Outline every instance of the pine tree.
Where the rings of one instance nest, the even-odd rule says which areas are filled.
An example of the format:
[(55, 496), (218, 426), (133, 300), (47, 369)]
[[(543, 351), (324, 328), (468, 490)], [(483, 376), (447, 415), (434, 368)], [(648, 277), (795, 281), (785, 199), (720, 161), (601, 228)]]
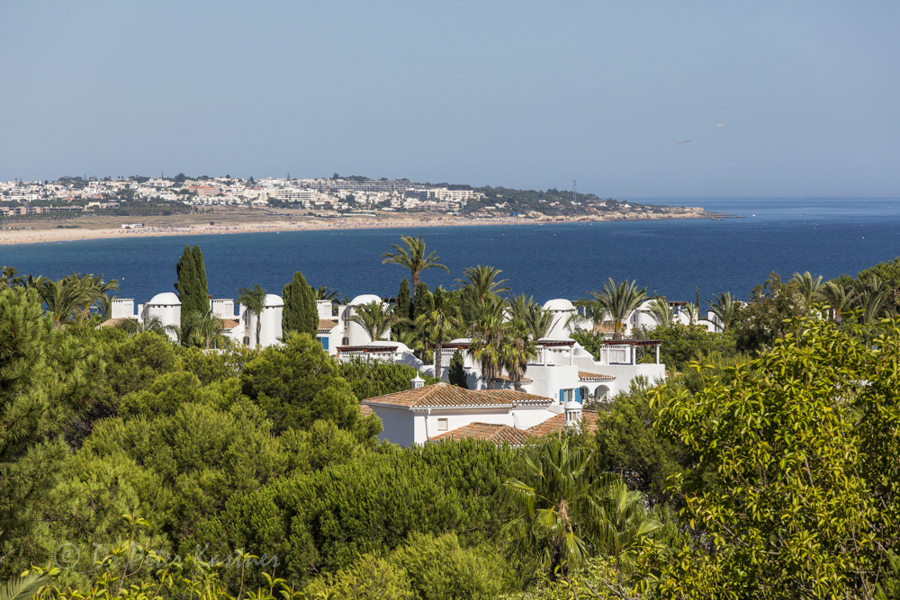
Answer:
[(282, 328), (285, 337), (292, 331), (299, 333), (308, 333), (315, 337), (318, 329), (318, 313), (315, 298), (315, 292), (307, 283), (301, 272), (297, 271), (294, 275), (293, 280), (284, 286), (283, 293), (284, 304)]
[(183, 254), (176, 267), (177, 279), (175, 287), (179, 294), (182, 303), (181, 310), (181, 326), (184, 330), (188, 314), (195, 313), (206, 314), (210, 309), (207, 281), (204, 260), (200, 247), (195, 245), (192, 251), (186, 244)]
[(105, 375), (100, 353), (83, 344), (76, 334), (54, 328), (52, 317), (43, 314), (40, 300), (36, 289), (11, 288), (0, 291), (0, 337), (3, 341), (3, 349), (0, 353), (0, 557), (0, 582), (19, 574), (32, 563), (49, 562), (42, 544), (47, 540), (41, 512), (48, 504), (48, 494), (56, 484), (65, 460), (72, 451), (61, 436), (91, 409), (98, 394), (98, 383)]

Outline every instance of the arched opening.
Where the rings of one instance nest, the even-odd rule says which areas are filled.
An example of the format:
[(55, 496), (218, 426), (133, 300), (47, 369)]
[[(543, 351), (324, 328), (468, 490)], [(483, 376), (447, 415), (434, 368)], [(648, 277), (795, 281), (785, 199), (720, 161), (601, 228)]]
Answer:
[(596, 400), (602, 402), (608, 402), (610, 399), (610, 391), (608, 386), (604, 385), (599, 385), (594, 391), (593, 395)]

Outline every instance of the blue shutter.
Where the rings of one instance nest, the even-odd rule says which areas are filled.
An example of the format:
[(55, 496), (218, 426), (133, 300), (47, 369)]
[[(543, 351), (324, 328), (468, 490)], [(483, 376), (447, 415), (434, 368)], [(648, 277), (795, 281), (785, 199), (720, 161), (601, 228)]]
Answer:
[(563, 404), (565, 403), (565, 389), (561, 389), (559, 395), (560, 403)]
[(582, 388), (576, 388), (576, 391), (575, 398), (578, 403), (582, 403), (583, 402), (582, 393)]
[(328, 350), (329, 348), (329, 341), (328, 337), (322, 337), (318, 339), (321, 342), (323, 349)]

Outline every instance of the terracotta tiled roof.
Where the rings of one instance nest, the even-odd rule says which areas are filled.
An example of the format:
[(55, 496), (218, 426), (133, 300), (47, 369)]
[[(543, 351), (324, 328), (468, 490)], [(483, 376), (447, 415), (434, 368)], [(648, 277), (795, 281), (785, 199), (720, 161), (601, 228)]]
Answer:
[(237, 328), (240, 324), (239, 320), (233, 319), (221, 319), (223, 325), (223, 329), (227, 330), (231, 330)]
[(320, 319), (318, 325), (318, 333), (327, 333), (331, 331), (335, 327), (339, 324), (337, 319)]
[[(565, 413), (554, 416), (540, 424), (530, 428), (526, 431), (535, 436), (541, 436), (553, 433), (562, 432), (565, 428)], [(595, 431), (597, 427), (598, 413), (594, 411), (582, 411), (582, 427), (591, 432)]]
[(365, 405), (361, 405), (360, 408), (360, 412), (364, 417), (369, 416), (375, 414), (373, 410), (370, 406)]
[(468, 390), (445, 383), (437, 383), (416, 389), (407, 390), (364, 400), (363, 404), (403, 407), (413, 409), (443, 407), (453, 408), (489, 406), (500, 407), (514, 405), (548, 405), (552, 403), (552, 399), (513, 390)]
[(611, 381), (616, 380), (614, 376), (590, 372), (583, 371), (579, 371), (578, 374), (579, 376), (579, 380), (592, 381)]
[(442, 434), (432, 437), (429, 441), (476, 439), (489, 441), (499, 445), (505, 442), (512, 446), (521, 446), (527, 443), (532, 436), (528, 432), (505, 425), (475, 422)]

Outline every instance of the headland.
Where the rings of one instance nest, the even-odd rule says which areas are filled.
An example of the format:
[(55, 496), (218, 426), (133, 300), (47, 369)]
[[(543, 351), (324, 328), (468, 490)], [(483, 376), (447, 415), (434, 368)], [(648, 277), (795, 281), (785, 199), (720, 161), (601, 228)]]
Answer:
[(732, 217), (726, 214), (709, 212), (699, 207), (662, 207), (664, 211), (626, 211), (595, 215), (523, 217), (519, 216), (462, 216), (428, 212), (397, 213), (382, 211), (351, 213), (282, 209), (237, 207), (212, 207), (200, 213), (140, 217), (92, 216), (69, 220), (63, 224), (38, 220), (21, 222), (0, 228), (0, 245), (13, 245), (99, 239), (157, 236), (231, 234), (312, 230), (342, 230), (384, 228), (415, 229), (433, 227), (496, 225), (531, 225), (567, 223), (596, 223), (649, 220), (696, 219), (718, 219)]

